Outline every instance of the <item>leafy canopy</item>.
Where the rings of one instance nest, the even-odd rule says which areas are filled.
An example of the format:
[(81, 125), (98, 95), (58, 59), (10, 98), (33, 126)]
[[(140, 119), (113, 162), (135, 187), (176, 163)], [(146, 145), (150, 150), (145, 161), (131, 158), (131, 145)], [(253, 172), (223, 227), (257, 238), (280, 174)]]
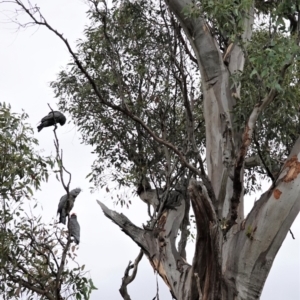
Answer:
[[(98, 95), (84, 75), (72, 61), (51, 85), (59, 101), (60, 108), (70, 113), (82, 134), (83, 142), (92, 145), (98, 155), (90, 175), (96, 186), (103, 186), (112, 180), (121, 185), (137, 184), (142, 174), (148, 174), (155, 185), (168, 184), (175, 184), (178, 177), (186, 175), (188, 171), (182, 167), (176, 156), (166, 147), (158, 143), (132, 116), (138, 118), (155, 134), (171, 143), (183, 152), (187, 160), (198, 169), (201, 165), (199, 155), (203, 157), (205, 153), (205, 132), (201, 78), (192, 49), (181, 27), (162, 1), (114, 1), (110, 8), (104, 3), (91, 6), (88, 14), (90, 25), (84, 30), (85, 38), (77, 43), (77, 53), (85, 68), (95, 82), (98, 90)], [(299, 130), (299, 118), (297, 101), (299, 93), (299, 50), (291, 16), (296, 17), (296, 6), (291, 2), (289, 6), (286, 1), (259, 2), (255, 8), (255, 29), (252, 39), (246, 43), (240, 42), (243, 30), (241, 21), (252, 2), (245, 0), (235, 1), (198, 1), (191, 7), (185, 7), (185, 13), (191, 17), (201, 16), (206, 19), (214, 34), (221, 51), (225, 54), (231, 43), (236, 42), (245, 51), (245, 72), (232, 74), (232, 90), (237, 85), (241, 85), (241, 94), (233, 110), (235, 126), (238, 131), (242, 131), (254, 105), (263, 99), (271, 88), (275, 88), (278, 92), (277, 98), (259, 118), (254, 145), (250, 150), (249, 155), (259, 155), (263, 161), (262, 165), (248, 170), (247, 191), (259, 189), (257, 174), (267, 175), (266, 168), (278, 173), (278, 166), (288, 154)], [(291, 64), (283, 81), (280, 71), (285, 64)]]
[[(199, 91), (199, 74), (194, 63), (181, 47), (178, 39), (182, 38), (182, 30), (173, 17), (169, 15), (164, 4), (157, 5), (153, 2), (133, 3), (126, 1), (115, 4), (112, 8), (92, 9), (88, 12), (91, 23), (85, 30), (85, 40), (79, 41), (77, 52), (86, 69), (92, 76), (101, 95), (107, 103), (101, 103), (87, 80), (74, 63), (70, 63), (67, 68), (59, 74), (57, 81), (51, 84), (59, 101), (60, 108), (71, 113), (83, 136), (83, 141), (95, 147), (98, 159), (94, 164), (92, 178), (102, 187), (107, 181), (114, 180), (123, 185), (136, 182), (140, 175), (147, 173), (153, 175), (153, 179), (158, 186), (171, 175), (166, 173), (166, 164), (174, 170), (173, 178), (180, 173), (180, 165), (171, 152), (160, 145), (138, 124), (118, 110), (126, 108), (145, 123), (154, 132), (186, 152), (190, 149), (185, 140), (186, 129), (188, 125), (185, 113), (186, 98), (187, 94), (194, 96), (194, 111), (201, 119), (202, 111), (202, 102)], [(203, 149), (204, 130), (202, 118), (196, 125), (197, 132), (196, 143)], [(195, 153), (186, 154), (196, 162)]]
[(31, 187), (32, 185), (35, 189), (39, 189), (42, 181), (47, 181), (48, 177), (47, 166), (52, 161), (48, 158), (44, 158), (37, 153), (34, 149), (34, 145), (38, 145), (38, 141), (34, 138), (32, 129), (29, 124), (25, 122), (28, 117), (28, 115), (24, 112), (20, 115), (11, 112), (11, 107), (4, 103), (0, 103), (0, 150), (1, 154), (0, 161), (1, 172), (0, 177), (0, 191), (2, 200), (12, 198), (17, 201), (23, 197), (29, 198), (33, 193)]

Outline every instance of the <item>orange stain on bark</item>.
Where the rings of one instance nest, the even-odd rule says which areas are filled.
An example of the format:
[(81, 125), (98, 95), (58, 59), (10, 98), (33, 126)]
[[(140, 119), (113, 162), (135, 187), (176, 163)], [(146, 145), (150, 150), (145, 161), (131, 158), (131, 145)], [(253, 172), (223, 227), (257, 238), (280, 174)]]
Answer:
[(295, 155), (287, 161), (285, 165), (285, 167), (288, 167), (289, 169), (287, 173), (283, 179), (284, 182), (289, 182), (293, 180), (297, 177), (300, 172), (300, 163), (298, 160), (296, 155)]
[(247, 124), (244, 130), (244, 132), (242, 138), (242, 144), (240, 150), (240, 157), (245, 157), (247, 152), (248, 146), (250, 145), (251, 141), (249, 135), (250, 128), (249, 128), (248, 124)]
[(275, 189), (273, 193), (275, 199), (278, 200), (280, 197), (282, 193), (279, 189)]

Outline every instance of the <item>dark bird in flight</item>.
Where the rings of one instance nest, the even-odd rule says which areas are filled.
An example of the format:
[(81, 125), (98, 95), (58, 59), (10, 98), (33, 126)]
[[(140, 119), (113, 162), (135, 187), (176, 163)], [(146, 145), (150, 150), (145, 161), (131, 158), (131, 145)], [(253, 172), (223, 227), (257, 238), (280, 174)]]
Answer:
[(77, 217), (75, 213), (74, 212), (71, 216), (71, 217), (68, 224), (69, 230), (69, 235), (74, 238), (74, 242), (78, 245), (80, 242), (80, 226), (78, 222)]
[(47, 127), (55, 125), (57, 123), (59, 123), (62, 127), (66, 122), (66, 118), (61, 112), (57, 111), (51, 111), (48, 115), (41, 119), (41, 123), (37, 128), (39, 133), (44, 127)]
[(67, 198), (67, 194), (61, 197), (58, 207), (57, 213), (60, 215), (59, 218), (59, 223), (67, 224), (66, 223), (66, 216), (68, 216), (74, 205), (75, 200), (81, 191), (81, 189), (79, 188), (75, 188), (77, 189), (74, 189), (69, 192), (69, 201), (67, 201), (68, 197)]

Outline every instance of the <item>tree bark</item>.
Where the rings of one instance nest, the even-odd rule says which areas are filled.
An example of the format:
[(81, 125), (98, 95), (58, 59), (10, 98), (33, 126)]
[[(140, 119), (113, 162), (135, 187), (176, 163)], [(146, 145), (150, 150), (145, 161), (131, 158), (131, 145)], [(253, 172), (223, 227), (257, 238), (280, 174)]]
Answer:
[(235, 283), (239, 292), (239, 299), (258, 299), (261, 293), (266, 279), (278, 251), (300, 209), (299, 187), (300, 181), (300, 149), (300, 137), (298, 139), (285, 163), (282, 171), (274, 186), (271, 186), (269, 190), (261, 196), (242, 225), (239, 231), (236, 235), (230, 237), (223, 247), (223, 254), (227, 253), (227, 259), (225, 256), (222, 263), (222, 273), (229, 274), (235, 279)]
[[(127, 288), (127, 287), (135, 278), (137, 273), (138, 265), (141, 260), (143, 256), (143, 252), (141, 249), (140, 252), (132, 265), (132, 262), (130, 260), (129, 263), (125, 270), (124, 276), (122, 279), (122, 283), (120, 288), (119, 291), (122, 296), (124, 300), (131, 300), (131, 298), (128, 293)], [(132, 269), (133, 269), (131, 275), (129, 275), (129, 271)]]

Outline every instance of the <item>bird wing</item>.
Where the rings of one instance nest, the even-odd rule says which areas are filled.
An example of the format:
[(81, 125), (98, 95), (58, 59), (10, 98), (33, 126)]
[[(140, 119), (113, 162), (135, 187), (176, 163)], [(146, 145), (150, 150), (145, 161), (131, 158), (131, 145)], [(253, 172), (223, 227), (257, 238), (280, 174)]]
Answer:
[(65, 224), (66, 224), (66, 212), (64, 208), (63, 208), (60, 213), (59, 218), (59, 222)]
[(52, 112), (53, 111), (49, 112), (49, 114), (43, 118), (42, 118), (41, 122), (44, 122), (49, 120), (53, 120), (53, 115), (54, 113), (54, 117), (57, 119), (61, 117), (63, 115), (58, 111), (54, 111)]
[(74, 237), (78, 245), (80, 241), (80, 226), (76, 217), (71, 217), (70, 221), (69, 222), (69, 229), (70, 235)]
[[(81, 189), (79, 188), (78, 188), (71, 190), (69, 193), (69, 211), (66, 213), (69, 213), (73, 207), (74, 205), (74, 201), (75, 199), (81, 191)], [(68, 197), (67, 199), (67, 194), (63, 195), (65, 196), (62, 196), (59, 202), (58, 207), (57, 213), (61, 213), (64, 207), (65, 208), (66, 208), (66, 204)]]
[(65, 195), (61, 197), (58, 207), (57, 213), (60, 213), (65, 206), (66, 204), (67, 199), (67, 195)]

